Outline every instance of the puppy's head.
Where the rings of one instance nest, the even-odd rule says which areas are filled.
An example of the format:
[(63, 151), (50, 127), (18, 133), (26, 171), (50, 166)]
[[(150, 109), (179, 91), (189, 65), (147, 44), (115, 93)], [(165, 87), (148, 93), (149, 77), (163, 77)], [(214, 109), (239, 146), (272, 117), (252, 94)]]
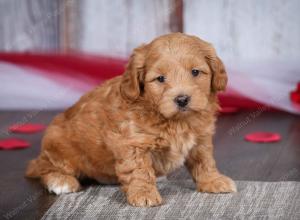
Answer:
[(152, 106), (165, 117), (170, 118), (176, 115), (182, 115), (201, 111), (207, 108), (210, 96), (219, 91), (225, 90), (227, 82), (227, 77), (223, 63), (217, 56), (215, 51), (212, 45), (196, 37), (178, 33), (161, 36), (150, 43), (136, 48), (131, 56), (125, 73), (122, 78), (121, 91), (124, 97), (132, 101), (143, 100)]

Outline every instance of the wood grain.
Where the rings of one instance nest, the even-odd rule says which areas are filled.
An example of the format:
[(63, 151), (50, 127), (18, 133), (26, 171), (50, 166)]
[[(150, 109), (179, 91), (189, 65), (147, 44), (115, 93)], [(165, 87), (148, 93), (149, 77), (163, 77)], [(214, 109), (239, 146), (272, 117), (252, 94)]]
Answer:
[[(182, 9), (182, 1), (164, 0), (145, 1), (129, 0), (124, 1), (112, 0), (89, 0), (83, 1), (75, 0), (73, 10), (72, 22), (71, 26), (76, 26), (71, 35), (70, 42), (71, 49), (75, 49), (95, 53), (103, 54), (120, 57), (125, 57), (129, 55), (132, 49), (143, 43), (151, 41), (155, 37), (169, 32), (173, 30), (178, 31), (182, 30), (181, 18), (178, 18)], [(177, 20), (171, 24), (171, 17), (176, 17)]]
[(127, 0), (50, 0), (0, 0), (0, 50), (10, 51), (43, 50), (60, 50), (64, 51), (75, 50), (121, 57), (127, 57), (133, 48), (158, 36), (170, 32), (183, 31), (200, 37), (213, 43), (222, 58), (229, 63), (246, 60), (261, 61), (287, 61), (300, 59), (300, 1), (296, 0), (283, 1), (279, 0), (256, 0), (250, 1), (228, 0), (213, 1), (199, 0), (155, 0), (151, 1)]
[(183, 0), (174, 0), (173, 5), (174, 10), (171, 10), (170, 17), (170, 28), (171, 32), (183, 32)]
[(294, 0), (285, 1), (279, 0), (254, 0), (250, 1), (230, 0), (211, 1), (203, 0), (188, 0), (184, 2), (184, 31), (188, 33), (197, 35), (204, 39), (213, 43), (222, 58), (226, 61), (230, 61), (234, 62), (243, 60), (264, 61), (274, 61), (278, 60), (287, 61), (293, 60), (298, 61), (300, 58), (300, 0)]
[(8, 51), (47, 50), (59, 50), (59, 14), (61, 13), (60, 2), (59, 0), (8, 0), (0, 0), (0, 50)]

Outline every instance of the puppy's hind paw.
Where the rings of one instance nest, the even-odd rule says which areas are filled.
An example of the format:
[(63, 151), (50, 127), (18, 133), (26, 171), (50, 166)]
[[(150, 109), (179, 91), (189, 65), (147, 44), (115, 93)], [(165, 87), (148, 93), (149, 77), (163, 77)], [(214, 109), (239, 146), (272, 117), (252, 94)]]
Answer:
[(80, 190), (80, 186), (81, 187), (79, 182), (75, 177), (61, 174), (56, 173), (52, 173), (43, 177), (43, 181), (45, 185), (50, 193), (54, 193), (57, 195), (68, 193), (76, 192)]
[(79, 186), (75, 185), (70, 185), (69, 183), (65, 183), (61, 185), (54, 183), (48, 186), (48, 191), (51, 193), (55, 193), (57, 195), (68, 193), (77, 192), (79, 190)]

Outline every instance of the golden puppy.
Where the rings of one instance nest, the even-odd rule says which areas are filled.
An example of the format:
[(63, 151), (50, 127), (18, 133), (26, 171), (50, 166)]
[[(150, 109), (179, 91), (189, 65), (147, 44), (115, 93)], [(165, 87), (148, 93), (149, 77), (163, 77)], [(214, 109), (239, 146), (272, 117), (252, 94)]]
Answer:
[(164, 175), (185, 164), (190, 172), (196, 184), (198, 191), (216, 193), (237, 191), (234, 182), (229, 178), (219, 173), (213, 156), (213, 149), (212, 138), (215, 128), (216, 112), (218, 108), (217, 92), (225, 89), (227, 81), (226, 72), (221, 60), (217, 56), (212, 45), (196, 37), (178, 33), (161, 36), (148, 44), (136, 48), (131, 56), (124, 74), (107, 81), (82, 97), (76, 104), (54, 118), (53, 122), (49, 126), (42, 141), (42, 149), (38, 158), (30, 162), (26, 173), (28, 177), (40, 178), (42, 182), (49, 191), (58, 194), (79, 191), (80, 185), (78, 179), (86, 177), (92, 178), (102, 183), (120, 183), (129, 203), (135, 206), (155, 206), (161, 204), (162, 200), (156, 186), (156, 177)]

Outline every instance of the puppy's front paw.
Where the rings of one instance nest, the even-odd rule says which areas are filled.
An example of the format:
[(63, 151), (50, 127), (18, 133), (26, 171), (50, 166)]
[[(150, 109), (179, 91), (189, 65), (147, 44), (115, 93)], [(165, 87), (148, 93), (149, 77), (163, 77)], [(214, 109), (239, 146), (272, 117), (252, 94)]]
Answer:
[(139, 191), (128, 193), (127, 196), (127, 200), (130, 205), (140, 207), (146, 207), (157, 206), (161, 204), (162, 203), (162, 199), (157, 189), (145, 190), (147, 189)]
[(206, 179), (202, 181), (197, 184), (197, 190), (201, 192), (216, 193), (224, 193), (237, 192), (237, 189), (235, 184), (233, 180), (230, 178), (226, 176), (220, 174), (217, 176), (215, 176), (208, 179)]

